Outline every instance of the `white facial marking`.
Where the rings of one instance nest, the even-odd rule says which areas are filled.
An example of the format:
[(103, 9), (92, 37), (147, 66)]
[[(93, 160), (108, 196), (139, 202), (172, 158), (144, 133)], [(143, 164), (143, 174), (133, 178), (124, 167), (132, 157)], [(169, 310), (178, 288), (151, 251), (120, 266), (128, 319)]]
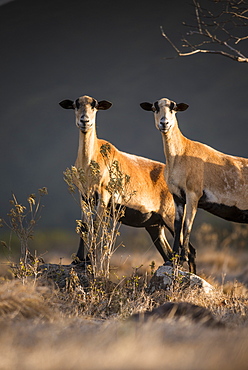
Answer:
[[(156, 104), (157, 107), (158, 105), (159, 110), (154, 112), (155, 122), (155, 124), (158, 130), (164, 133), (166, 133), (170, 130), (173, 125), (175, 121), (175, 116), (176, 112), (175, 111), (170, 109), (172, 103), (169, 99), (165, 98), (164, 98), (159, 100)], [(176, 105), (175, 102), (174, 105)]]
[(95, 118), (97, 111), (97, 110), (92, 104), (94, 100), (91, 98), (87, 96), (81, 96), (75, 103), (76, 127), (77, 126), (81, 131), (85, 133), (89, 131), (91, 128), (95, 126)]

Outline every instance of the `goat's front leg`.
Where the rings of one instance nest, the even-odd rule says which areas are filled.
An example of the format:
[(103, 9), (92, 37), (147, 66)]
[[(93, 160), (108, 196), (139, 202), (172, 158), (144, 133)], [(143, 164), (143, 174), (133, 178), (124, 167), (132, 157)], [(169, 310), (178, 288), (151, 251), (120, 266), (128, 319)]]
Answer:
[[(81, 219), (80, 236), (80, 240), (78, 250), (76, 255), (77, 259), (77, 260), (74, 261), (76, 264), (78, 259), (81, 262), (85, 262), (87, 264), (91, 263), (90, 262), (89, 255), (88, 255), (86, 250), (84, 238), (83, 239), (82, 235), (88, 232), (89, 228), (86, 215), (85, 214), (83, 211), (83, 207), (84, 208), (81, 204), (81, 210), (82, 208), (81, 215)], [(81, 202), (85, 202), (85, 198), (80, 194), (80, 200)]]
[[(76, 256), (79, 260), (80, 261), (85, 261), (86, 263), (89, 262), (89, 258), (88, 254), (85, 254), (86, 250), (85, 249), (85, 244), (84, 240), (81, 235), (78, 249)], [(85, 223), (83, 212), (82, 214), (81, 221), (80, 234), (85, 233), (88, 231), (88, 227), (86, 221)]]
[[(81, 194), (80, 193), (81, 209), (81, 224), (80, 231), (81, 235), (80, 238), (79, 247), (76, 256), (79, 261), (88, 264), (90, 263), (90, 259), (88, 254), (87, 251), (84, 238), (82, 236), (83, 234), (87, 234), (92, 227), (93, 226), (92, 222), (92, 220), (94, 224), (96, 220), (97, 210), (99, 202), (99, 198), (97, 193), (94, 194), (94, 199), (92, 198), (93, 202), (91, 202), (91, 199), (87, 199), (86, 197)], [(86, 213), (90, 210), (94, 211), (93, 212), (92, 216), (86, 216), (85, 211)]]
[(189, 261), (189, 254), (192, 258), (192, 252), (189, 247), (189, 242), (190, 234), (192, 230), (194, 220), (196, 215), (198, 204), (198, 198), (196, 194), (192, 192), (187, 194), (186, 199), (186, 209), (184, 222), (183, 227), (183, 242), (181, 258), (183, 260), (185, 259), (185, 255), (188, 261), (189, 265), (189, 268), (191, 268), (190, 264), (193, 262), (193, 270), (195, 270), (195, 263), (194, 261)]
[(196, 274), (196, 265), (195, 261), (196, 255), (196, 251), (192, 244), (189, 241), (189, 247), (188, 262), (189, 272)]
[(182, 246), (181, 241), (181, 235), (183, 222), (184, 218), (185, 202), (177, 196), (173, 194), (174, 201), (175, 205), (175, 210), (174, 229), (174, 239), (173, 250), (174, 256), (179, 254), (179, 252)]

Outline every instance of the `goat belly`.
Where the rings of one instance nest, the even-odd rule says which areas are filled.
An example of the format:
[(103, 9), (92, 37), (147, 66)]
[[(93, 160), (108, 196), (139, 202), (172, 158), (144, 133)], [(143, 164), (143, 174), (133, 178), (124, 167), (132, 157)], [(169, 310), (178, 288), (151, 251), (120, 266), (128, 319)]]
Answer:
[[(161, 223), (161, 216), (158, 214), (154, 212), (150, 212), (144, 213), (136, 209), (135, 209), (128, 207), (124, 207), (125, 215), (121, 217), (120, 222), (126, 225), (136, 227), (146, 227)], [(123, 207), (124, 206), (119, 205), (119, 207)]]
[(224, 204), (220, 204), (213, 202), (209, 202), (203, 194), (203, 197), (199, 200), (198, 207), (203, 209), (206, 211), (226, 220), (241, 223), (248, 223), (248, 210), (242, 210), (238, 208), (235, 206), (228, 206)]

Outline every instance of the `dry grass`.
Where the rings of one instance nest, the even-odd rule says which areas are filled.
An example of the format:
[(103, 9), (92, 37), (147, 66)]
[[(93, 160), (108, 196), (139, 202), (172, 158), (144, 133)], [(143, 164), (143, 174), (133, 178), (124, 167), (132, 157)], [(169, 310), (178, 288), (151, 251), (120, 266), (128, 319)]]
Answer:
[(148, 322), (142, 325), (129, 322), (122, 322), (115, 320), (109, 320), (102, 322), (78, 318), (68, 318), (61, 320), (57, 318), (55, 322), (47, 323), (31, 320), (19, 322), (15, 322), (8, 326), (5, 321), (0, 323), (1, 359), (0, 369), (121, 369), (187, 369), (191, 370), (198, 369), (247, 369), (247, 329), (243, 328), (239, 330), (220, 330), (208, 329), (183, 319), (178, 321), (171, 319)]
[[(111, 281), (104, 279), (82, 279), (78, 269), (70, 270), (61, 266), (54, 270), (46, 270), (42, 275), (36, 270), (36, 277), (15, 278), (8, 265), (3, 263), (0, 266), (0, 369), (54, 369), (133, 369), (182, 369), (187, 370), (246, 369), (248, 361), (248, 273), (247, 269), (248, 255), (244, 248), (236, 250), (226, 245), (219, 249), (214, 232), (205, 229), (200, 229), (199, 242), (203, 232), (206, 248), (199, 248), (197, 258), (198, 273), (216, 288), (211, 295), (192, 290), (173, 289), (169, 291), (157, 291), (151, 294), (146, 288), (152, 273), (151, 261), (154, 261), (156, 269), (161, 263), (159, 254), (152, 255), (152, 251), (141, 253), (116, 253), (112, 258)], [(132, 315), (141, 312), (150, 311), (166, 303), (185, 302), (199, 306), (204, 315), (196, 320), (192, 314), (177, 314), (174, 309), (166, 315), (153, 315), (152, 319), (142, 320), (142, 314), (138, 320), (131, 319)], [(217, 322), (221, 322), (224, 326), (212, 325), (205, 318), (210, 316)], [(190, 313), (191, 307), (187, 306)]]
[[(0, 344), (1, 348), (0, 369), (103, 369), (198, 369), (246, 369), (248, 361), (248, 343), (247, 288), (241, 281), (229, 281), (230, 289), (223, 291), (224, 285), (218, 283), (213, 275), (209, 278), (216, 288), (212, 296), (194, 291), (159, 291), (149, 295), (144, 288), (149, 279), (150, 269), (148, 259), (142, 268), (137, 270), (139, 258), (127, 262), (127, 270), (121, 265), (120, 274), (115, 283), (108, 284), (104, 281), (92, 281), (89, 289), (83, 289), (78, 281), (58, 290), (54, 284), (40, 277), (35, 281), (29, 277), (24, 282), (10, 278), (10, 272), (3, 271), (0, 287)], [(135, 322), (129, 319), (130, 315), (157, 307), (167, 302), (189, 302), (209, 309), (215, 319), (224, 323), (225, 327), (220, 329), (208, 327), (201, 321), (195, 321), (185, 315), (178, 317), (174, 315), (161, 319)], [(228, 273), (235, 272), (238, 266), (234, 263), (228, 265)], [(203, 252), (200, 260), (203, 266), (207, 259)], [(131, 276), (123, 279), (123, 274), (131, 271)], [(116, 263), (120, 256), (116, 256)], [(205, 269), (208, 271), (208, 262)]]
[[(184, 369), (189, 370), (246, 369), (248, 361), (248, 279), (246, 243), (248, 239), (248, 225), (237, 226), (233, 224), (229, 233), (211, 225), (202, 223), (195, 234), (197, 249), (197, 262), (198, 274), (214, 286), (214, 290), (207, 294), (189, 287), (183, 291), (177, 280), (168, 291), (160, 290), (150, 292), (149, 281), (154, 270), (160, 266), (161, 259), (151, 246), (151, 241), (146, 248), (143, 242), (131, 240), (132, 248), (140, 244), (140, 250), (135, 254), (123, 248), (113, 255), (109, 275), (109, 262), (115, 247), (114, 239), (106, 250), (103, 242), (102, 253), (107, 253), (105, 275), (101, 269), (91, 270), (96, 274), (85, 273), (80, 265), (66, 266), (59, 262), (59, 258), (41, 267), (39, 259), (28, 254), (29, 226), (24, 228), (24, 222), (30, 214), (30, 233), (34, 226), (33, 207), (36, 203), (34, 196), (28, 198), (30, 208), (26, 208), (14, 202), (14, 207), (11, 212), (12, 231), (16, 232), (26, 252), (19, 265), (14, 268), (8, 264), (0, 263), (0, 369), (54, 369), (133, 369)], [(96, 262), (94, 250), (91, 259), (93, 267)], [(95, 225), (92, 219), (92, 236), (95, 237)], [(39, 202), (35, 209), (39, 209)]]

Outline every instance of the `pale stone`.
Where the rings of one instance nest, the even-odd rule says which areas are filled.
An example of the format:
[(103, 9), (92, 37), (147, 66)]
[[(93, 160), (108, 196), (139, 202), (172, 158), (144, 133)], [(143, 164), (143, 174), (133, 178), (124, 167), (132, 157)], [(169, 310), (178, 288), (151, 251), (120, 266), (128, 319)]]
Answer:
[(169, 290), (174, 281), (176, 283), (178, 282), (180, 287), (183, 289), (189, 288), (194, 289), (199, 289), (205, 293), (210, 294), (214, 289), (214, 287), (206, 281), (200, 277), (194, 274), (181, 270), (174, 270), (172, 266), (168, 266), (160, 266), (155, 272), (150, 282), (149, 289), (152, 292), (161, 289), (165, 290)]

